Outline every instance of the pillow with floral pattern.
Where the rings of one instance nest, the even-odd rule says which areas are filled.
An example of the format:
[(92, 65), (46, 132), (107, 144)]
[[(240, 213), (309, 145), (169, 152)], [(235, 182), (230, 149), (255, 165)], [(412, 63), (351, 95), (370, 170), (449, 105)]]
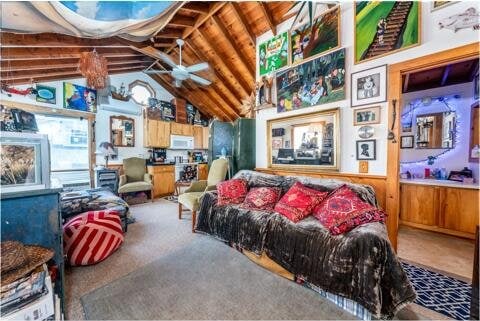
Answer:
[(243, 202), (247, 194), (248, 190), (248, 182), (243, 179), (233, 179), (221, 182), (217, 184), (217, 188), (218, 196), (217, 205), (239, 204)]
[(274, 207), (280, 198), (281, 196), (281, 188), (277, 187), (256, 187), (250, 189), (244, 201), (241, 206), (243, 208), (248, 209), (269, 211), (273, 211)]

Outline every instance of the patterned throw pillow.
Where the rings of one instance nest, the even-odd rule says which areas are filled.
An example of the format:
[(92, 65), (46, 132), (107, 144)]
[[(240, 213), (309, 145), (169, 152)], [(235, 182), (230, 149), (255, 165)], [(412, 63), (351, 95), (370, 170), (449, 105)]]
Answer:
[(311, 214), (314, 207), (320, 203), (328, 194), (328, 192), (321, 192), (305, 186), (301, 182), (296, 182), (280, 200), (275, 206), (274, 210), (280, 214), (286, 217), (290, 220), (296, 223)]
[(247, 209), (260, 210), (269, 211), (273, 211), (274, 207), (280, 198), (281, 196), (281, 188), (277, 187), (257, 187), (255, 188), (251, 188), (246, 197), (241, 207)]
[(385, 213), (374, 206), (365, 202), (353, 191), (348, 186), (344, 185), (330, 193), (325, 200), (315, 207), (312, 214), (322, 223), (322, 225), (329, 229), (330, 233), (334, 235), (345, 233), (360, 225), (371, 222), (384, 221), (387, 213)]
[(247, 194), (248, 190), (248, 182), (243, 179), (232, 179), (227, 181), (221, 182), (217, 184), (218, 197), (217, 206), (232, 204), (239, 204), (243, 202)]

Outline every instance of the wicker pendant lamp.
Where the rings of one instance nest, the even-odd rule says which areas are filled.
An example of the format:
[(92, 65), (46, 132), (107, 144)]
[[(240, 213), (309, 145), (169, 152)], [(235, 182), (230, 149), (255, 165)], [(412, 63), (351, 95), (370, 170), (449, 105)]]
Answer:
[(107, 82), (108, 72), (108, 63), (106, 58), (96, 52), (95, 48), (92, 52), (85, 52), (81, 53), (79, 64), (79, 69), (82, 75), (86, 78), (87, 82), (87, 86), (93, 88), (97, 89), (101, 89), (105, 88)]

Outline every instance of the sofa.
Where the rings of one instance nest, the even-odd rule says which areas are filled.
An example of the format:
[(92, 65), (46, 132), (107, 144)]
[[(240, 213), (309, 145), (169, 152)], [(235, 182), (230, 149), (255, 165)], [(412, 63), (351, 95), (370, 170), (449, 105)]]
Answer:
[[(294, 275), (298, 279), (309, 283), (325, 291), (356, 301), (378, 318), (391, 318), (399, 310), (416, 299), (416, 294), (389, 241), (385, 224), (377, 222), (361, 225), (346, 233), (333, 236), (315, 217), (310, 216), (298, 222), (294, 223), (278, 213), (245, 209), (237, 205), (217, 206), (217, 191), (210, 191), (202, 197), (195, 228), (196, 232), (208, 234), (232, 246), (261, 255), (265, 254), (276, 263)], [(297, 180), (308, 187), (321, 191), (331, 191), (345, 184), (351, 188), (362, 200), (377, 207), (377, 202), (373, 188), (369, 186), (349, 183), (344, 181), (331, 179), (318, 179), (306, 177), (288, 177), (265, 174), (252, 171), (241, 171), (233, 178), (244, 178), (248, 183), (248, 187), (280, 187), (284, 194)]]

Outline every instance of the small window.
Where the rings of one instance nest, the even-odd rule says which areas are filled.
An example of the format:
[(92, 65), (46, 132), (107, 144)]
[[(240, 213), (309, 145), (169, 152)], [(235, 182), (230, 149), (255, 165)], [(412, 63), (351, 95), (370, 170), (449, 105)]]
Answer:
[(155, 90), (146, 82), (140, 80), (136, 80), (129, 85), (129, 91), (131, 94), (131, 98), (138, 104), (143, 106), (148, 105), (148, 99), (150, 98), (154, 98), (156, 97), (155, 92)]

